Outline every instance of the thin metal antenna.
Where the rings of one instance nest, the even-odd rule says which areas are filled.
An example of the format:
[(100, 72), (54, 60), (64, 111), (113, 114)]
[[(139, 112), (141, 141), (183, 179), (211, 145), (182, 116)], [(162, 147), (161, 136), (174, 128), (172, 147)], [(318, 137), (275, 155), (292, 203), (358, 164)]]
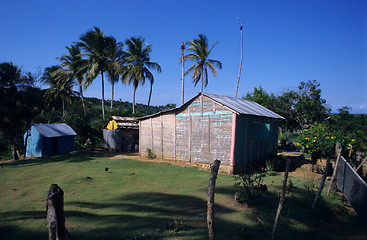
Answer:
[(182, 106), (184, 103), (184, 53), (185, 45), (182, 41), (181, 45), (182, 55), (182, 89), (181, 104)]
[(241, 72), (242, 68), (243, 54), (243, 25), (245, 22), (238, 17), (237, 18), (241, 23), (240, 29), (241, 33), (241, 54), (240, 65), (237, 84), (235, 95), (235, 98), (237, 98), (237, 96), (239, 85)]

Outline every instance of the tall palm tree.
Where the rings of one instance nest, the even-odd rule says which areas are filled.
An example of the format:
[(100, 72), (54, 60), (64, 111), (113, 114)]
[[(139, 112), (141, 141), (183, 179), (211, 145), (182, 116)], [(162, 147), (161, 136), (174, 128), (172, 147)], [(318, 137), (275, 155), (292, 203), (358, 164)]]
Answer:
[(106, 72), (111, 61), (110, 61), (108, 57), (109, 43), (113, 37), (106, 37), (103, 33), (98, 27), (94, 27), (94, 30), (90, 30), (85, 34), (80, 37), (80, 41), (78, 44), (85, 52), (84, 56), (87, 56), (88, 68), (88, 74), (84, 86), (89, 87), (99, 74), (101, 74), (102, 86), (102, 115), (103, 119), (105, 118), (104, 95), (104, 72)]
[(201, 79), (201, 93), (203, 92), (204, 80), (207, 87), (208, 82), (208, 67), (214, 77), (217, 75), (217, 71), (216, 67), (222, 70), (222, 63), (217, 60), (209, 59), (210, 54), (215, 45), (220, 42), (216, 41), (209, 50), (209, 45), (207, 37), (202, 34), (197, 35), (199, 38), (192, 41), (187, 41), (185, 45), (188, 45), (187, 51), (192, 52), (184, 57), (184, 60), (190, 60), (196, 63), (188, 69), (185, 73), (185, 75), (192, 71), (193, 73), (192, 77), (195, 87)]
[(159, 64), (151, 61), (150, 60), (151, 45), (148, 45), (143, 38), (135, 38), (133, 37), (125, 41), (125, 45), (128, 47), (125, 53), (125, 61), (126, 65), (121, 77), (124, 83), (133, 84), (134, 89), (133, 92), (133, 113), (135, 113), (135, 96), (136, 90), (139, 84), (144, 85), (147, 78), (150, 82), (150, 90), (147, 110), (148, 112), (149, 108), (151, 98), (152, 88), (154, 81), (154, 77), (149, 69), (155, 70), (159, 73), (161, 72), (161, 68)]
[(49, 105), (54, 102), (61, 101), (62, 105), (62, 120), (66, 115), (65, 104), (71, 103), (71, 98), (74, 94), (73, 89), (73, 80), (72, 76), (68, 70), (60, 67), (62, 66), (52, 66), (47, 68), (46, 68), (44, 73), (42, 77), (43, 82), (47, 83), (50, 87), (46, 90), (46, 97)]
[(62, 57), (58, 58), (63, 63), (60, 65), (68, 70), (70, 74), (72, 79), (76, 81), (79, 87), (79, 93), (81, 97), (84, 115), (85, 116), (86, 115), (86, 111), (83, 94), (83, 87), (84, 81), (87, 71), (87, 62), (84, 58), (83, 60), (80, 49), (77, 45), (73, 45), (70, 47), (66, 47), (68, 51), (68, 54), (63, 54)]
[(123, 43), (119, 42), (117, 42), (114, 38), (110, 37), (108, 43), (108, 54), (109, 62), (107, 70), (107, 74), (109, 81), (110, 82), (112, 86), (111, 101), (111, 109), (113, 108), (114, 92), (114, 85), (119, 81), (121, 70), (123, 67), (124, 53), (122, 49)]

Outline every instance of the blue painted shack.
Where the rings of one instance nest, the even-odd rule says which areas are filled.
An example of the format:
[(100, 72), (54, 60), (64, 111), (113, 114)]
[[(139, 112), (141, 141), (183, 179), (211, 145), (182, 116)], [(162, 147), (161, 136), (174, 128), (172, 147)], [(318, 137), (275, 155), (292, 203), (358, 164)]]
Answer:
[(144, 155), (147, 148), (151, 149), (157, 156), (162, 158), (200, 163), (211, 163), (216, 159), (221, 160), (222, 164), (230, 167), (230, 171), (234, 173), (242, 170), (245, 166), (259, 161), (263, 161), (270, 156), (277, 154), (278, 136), (278, 123), (283, 117), (266, 108), (255, 102), (220, 95), (205, 93), (200, 93), (180, 107), (140, 118), (139, 135), (139, 149), (140, 155)]
[(55, 124), (36, 124), (32, 125), (30, 129), (24, 134), (24, 142), (26, 146), (26, 150), (25, 157), (40, 157), (67, 153), (75, 150), (75, 146), (74, 137), (76, 134), (74, 130), (68, 125), (64, 123), (57, 123)]

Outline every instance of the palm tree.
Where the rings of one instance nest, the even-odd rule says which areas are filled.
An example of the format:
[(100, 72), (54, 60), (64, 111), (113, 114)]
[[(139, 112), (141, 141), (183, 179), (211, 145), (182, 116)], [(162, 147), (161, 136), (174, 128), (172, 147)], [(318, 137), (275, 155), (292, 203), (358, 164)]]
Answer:
[(208, 40), (206, 36), (202, 34), (197, 35), (199, 38), (192, 41), (187, 41), (185, 45), (188, 45), (187, 51), (192, 52), (184, 57), (184, 60), (190, 60), (196, 63), (188, 69), (185, 73), (186, 76), (189, 72), (193, 72), (192, 78), (195, 86), (201, 79), (201, 94), (203, 91), (204, 80), (206, 87), (208, 83), (208, 67), (214, 77), (218, 74), (216, 68), (222, 69), (222, 63), (217, 60), (209, 59), (210, 54), (215, 45), (219, 43), (218, 41), (214, 43), (210, 49), (209, 48)]
[(108, 66), (111, 62), (108, 56), (110, 40), (115, 38), (111, 37), (106, 37), (98, 27), (94, 27), (94, 30), (90, 30), (85, 34), (80, 37), (80, 41), (78, 44), (85, 52), (84, 56), (87, 56), (88, 70), (88, 74), (84, 86), (86, 87), (90, 86), (96, 77), (101, 73), (102, 83), (102, 113), (103, 119), (105, 118), (104, 99), (104, 72), (108, 70)]
[(65, 104), (71, 103), (71, 98), (74, 94), (73, 89), (73, 81), (72, 74), (66, 69), (61, 68), (61, 66), (51, 66), (46, 69), (42, 77), (43, 82), (47, 83), (50, 87), (46, 90), (46, 96), (49, 106), (53, 102), (61, 100), (62, 106), (62, 119), (66, 116), (65, 108)]
[(108, 65), (107, 71), (109, 82), (110, 82), (112, 86), (111, 101), (111, 109), (113, 108), (114, 92), (114, 84), (118, 82), (120, 77), (120, 73), (122, 72), (124, 55), (122, 49), (123, 43), (119, 42), (118, 42), (113, 38), (109, 38), (108, 45), (108, 57), (110, 61)]
[(58, 58), (62, 62), (61, 66), (64, 67), (70, 72), (72, 80), (76, 80), (78, 85), (79, 85), (79, 92), (81, 97), (84, 115), (85, 116), (86, 115), (86, 111), (83, 94), (83, 89), (84, 79), (86, 75), (87, 71), (87, 62), (86, 60), (82, 58), (80, 49), (77, 45), (73, 45), (70, 47), (66, 47), (69, 53), (70, 54), (63, 54), (62, 57)]
[(125, 53), (125, 61), (126, 65), (121, 77), (124, 83), (133, 84), (134, 89), (133, 92), (133, 113), (135, 113), (135, 96), (136, 90), (139, 84), (144, 85), (147, 78), (150, 82), (150, 90), (148, 102), (147, 111), (149, 110), (150, 101), (151, 99), (152, 87), (154, 82), (154, 78), (152, 74), (149, 69), (155, 70), (159, 73), (161, 72), (161, 68), (159, 64), (151, 61), (150, 60), (151, 45), (148, 45), (143, 38), (136, 38), (132, 37), (125, 42), (128, 48)]

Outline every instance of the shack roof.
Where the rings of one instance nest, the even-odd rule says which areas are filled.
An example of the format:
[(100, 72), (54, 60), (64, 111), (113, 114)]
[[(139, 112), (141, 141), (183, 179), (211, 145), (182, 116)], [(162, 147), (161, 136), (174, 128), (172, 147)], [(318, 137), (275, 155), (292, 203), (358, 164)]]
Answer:
[(252, 115), (256, 116), (260, 116), (278, 119), (283, 119), (285, 118), (279, 115), (259, 104), (255, 102), (232, 97), (206, 93), (203, 93), (204, 96), (206, 96), (214, 101), (219, 103), (233, 110), (239, 114)]
[[(114, 120), (116, 123), (118, 128), (121, 129), (139, 129), (139, 124), (138, 120), (134, 117), (127, 117), (115, 116), (111, 116), (110, 122), (112, 120)], [(108, 123), (103, 127), (106, 128), (108, 124)]]
[(257, 103), (252, 101), (231, 97), (221, 95), (206, 93), (199, 93), (194, 97), (181, 106), (180, 107), (164, 111), (154, 114), (138, 118), (138, 120), (143, 120), (147, 118), (153, 117), (157, 115), (166, 114), (173, 112), (179, 112), (188, 105), (201, 95), (209, 98), (214, 101), (228, 108), (234, 112), (238, 114), (251, 115), (255, 116), (259, 116), (277, 119), (285, 119), (281, 116), (268, 109)]
[(73, 129), (68, 125), (65, 123), (57, 123), (53, 124), (34, 124), (33, 126), (35, 127), (42, 137), (54, 137), (69, 136), (73, 136), (77, 135)]

